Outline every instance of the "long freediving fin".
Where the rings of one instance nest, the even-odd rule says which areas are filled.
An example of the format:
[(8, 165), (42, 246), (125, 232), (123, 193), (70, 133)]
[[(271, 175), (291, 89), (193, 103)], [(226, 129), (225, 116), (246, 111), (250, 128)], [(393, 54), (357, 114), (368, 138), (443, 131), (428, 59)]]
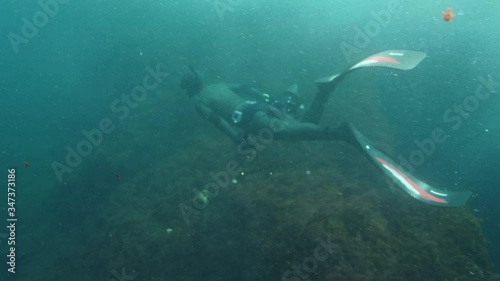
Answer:
[(378, 149), (351, 124), (347, 122), (341, 125), (342, 131), (342, 139), (353, 145), (359, 150), (401, 189), (414, 198), (427, 204), (443, 207), (457, 207), (465, 204), (472, 194), (470, 191), (462, 191), (454, 192), (436, 188), (422, 181), (406, 171), (386, 154)]
[(426, 53), (418, 51), (408, 50), (387, 50), (372, 55), (367, 57), (350, 67), (342, 73), (324, 77), (320, 78), (315, 81), (318, 85), (325, 84), (331, 84), (334, 80), (337, 84), (346, 75), (353, 70), (361, 68), (372, 67), (383, 67), (401, 70), (410, 70), (417, 66), (426, 56)]
[(356, 69), (371, 67), (383, 67), (401, 70), (409, 70), (417, 66), (426, 56), (424, 52), (408, 50), (387, 50), (369, 56), (350, 67), (342, 73), (324, 77), (317, 79), (315, 82), (319, 90), (312, 103), (309, 110), (304, 114), (303, 121), (313, 123), (318, 123), (332, 92), (334, 92), (336, 87), (349, 73)]

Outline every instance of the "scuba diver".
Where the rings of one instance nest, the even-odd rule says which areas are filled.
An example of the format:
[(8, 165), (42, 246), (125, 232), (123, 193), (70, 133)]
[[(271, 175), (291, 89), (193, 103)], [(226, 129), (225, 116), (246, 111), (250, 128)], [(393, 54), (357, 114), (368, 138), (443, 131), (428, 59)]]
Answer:
[(292, 85), (280, 97), (274, 99), (256, 89), (240, 85), (234, 85), (221, 83), (204, 86), (197, 72), (190, 66), (191, 73), (185, 74), (181, 81), (181, 89), (185, 90), (187, 95), (193, 98), (198, 112), (226, 134), (238, 146), (239, 152), (243, 148), (255, 147), (255, 137), (265, 130), (272, 130), (272, 139), (277, 140), (299, 141), (304, 140), (339, 140), (351, 144), (395, 183), (409, 195), (425, 203), (437, 206), (459, 206), (464, 204), (472, 194), (468, 191), (454, 192), (435, 188), (418, 179), (406, 171), (397, 163), (384, 153), (379, 150), (350, 123), (346, 122), (335, 128), (318, 124), (329, 98), (340, 82), (344, 80), (345, 76), (358, 69), (370, 67), (383, 67), (401, 70), (410, 70), (417, 66), (426, 56), (424, 52), (405, 50), (388, 50), (371, 55), (355, 64), (342, 73), (321, 78), (315, 81), (318, 90), (310, 106), (304, 113), (300, 120), (297, 116), (299, 111), (305, 109), (299, 97), (296, 85)]
[[(270, 128), (273, 132), (273, 138), (277, 140), (334, 140), (340, 137), (340, 130), (317, 124), (324, 108), (320, 102), (314, 102), (308, 112), (320, 112), (316, 114), (305, 114), (311, 117), (303, 121), (298, 120), (292, 116), (298, 111), (301, 104), (297, 92), (297, 86), (293, 85), (276, 100), (254, 88), (250, 88), (243, 85), (239, 85), (219, 83), (203, 87), (203, 83), (194, 69), (190, 67), (191, 73), (185, 75), (181, 82), (181, 88), (185, 90), (187, 95), (193, 98), (198, 112), (222, 131), (236, 143), (246, 145), (251, 144), (250, 136), (257, 135), (263, 128)], [(327, 87), (319, 87), (320, 91), (315, 98), (322, 97), (333, 91), (334, 83), (330, 82)]]

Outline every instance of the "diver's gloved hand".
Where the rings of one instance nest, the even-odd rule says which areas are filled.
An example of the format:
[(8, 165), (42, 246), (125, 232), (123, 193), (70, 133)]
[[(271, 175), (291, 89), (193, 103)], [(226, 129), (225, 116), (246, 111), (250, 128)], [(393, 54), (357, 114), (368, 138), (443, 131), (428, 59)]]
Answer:
[(203, 83), (200, 78), (198, 74), (194, 69), (192, 66), (189, 66), (191, 73), (185, 73), (181, 79), (180, 86), (181, 89), (185, 90), (187, 95), (190, 96), (194, 95), (198, 93), (202, 90), (203, 86)]

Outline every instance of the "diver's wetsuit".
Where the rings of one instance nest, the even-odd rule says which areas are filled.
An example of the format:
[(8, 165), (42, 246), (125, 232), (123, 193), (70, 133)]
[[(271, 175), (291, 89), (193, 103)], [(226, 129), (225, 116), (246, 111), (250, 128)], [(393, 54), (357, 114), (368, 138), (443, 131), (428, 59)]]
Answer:
[(306, 114), (307, 122), (301, 122), (281, 112), (276, 108), (263, 102), (249, 101), (244, 99), (233, 91), (229, 86), (223, 83), (205, 86), (200, 92), (193, 95), (197, 109), (202, 115), (213, 123), (218, 127), (235, 142), (239, 142), (244, 140), (248, 134), (258, 134), (262, 129), (269, 128), (273, 131), (273, 137), (277, 140), (331, 140), (339, 138), (337, 130), (316, 124), (321, 116), (324, 107), (321, 101), (328, 97), (329, 92), (321, 91), (317, 94), (316, 99), (322, 100), (313, 102), (313, 107), (308, 111), (314, 114)]

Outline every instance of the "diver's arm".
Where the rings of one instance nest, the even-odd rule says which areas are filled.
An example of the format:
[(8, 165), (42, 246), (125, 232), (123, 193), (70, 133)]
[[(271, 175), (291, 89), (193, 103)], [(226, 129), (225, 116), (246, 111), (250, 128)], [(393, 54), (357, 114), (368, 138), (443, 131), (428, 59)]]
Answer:
[(200, 102), (201, 103), (197, 103), (196, 107), (198, 111), (200, 114), (211, 122), (221, 130), (235, 142), (237, 143), (241, 141), (242, 140), (242, 136), (223, 118), (220, 115), (204, 104)]

